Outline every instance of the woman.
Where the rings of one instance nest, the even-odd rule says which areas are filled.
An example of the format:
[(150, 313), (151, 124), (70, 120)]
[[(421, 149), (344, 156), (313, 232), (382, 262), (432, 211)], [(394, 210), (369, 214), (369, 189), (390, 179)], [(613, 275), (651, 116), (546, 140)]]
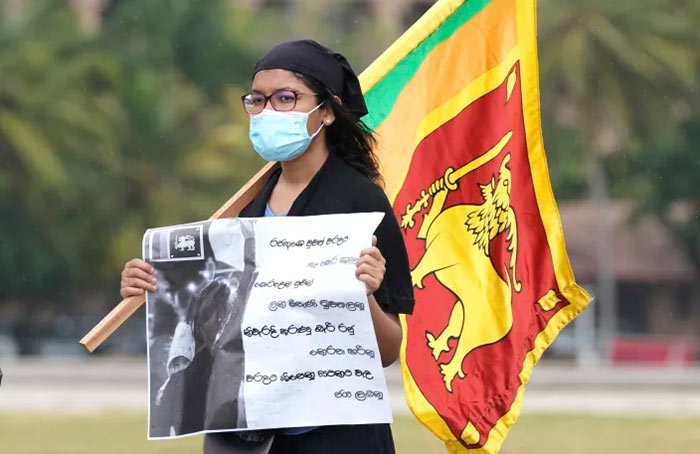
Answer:
[[(400, 231), (387, 197), (377, 184), (380, 180), (377, 161), (372, 149), (374, 142), (371, 132), (360, 120), (367, 110), (357, 77), (343, 56), (313, 41), (304, 40), (281, 43), (270, 50), (255, 66), (251, 92), (243, 97), (243, 104), (250, 117), (250, 139), (255, 149), (265, 160), (280, 161), (280, 168), (273, 174), (260, 194), (239, 215), (253, 217), (276, 215), (296, 216), (379, 211), (387, 213), (375, 234), (374, 246), (363, 251), (357, 263), (356, 274), (366, 287), (371, 313), (383, 365), (388, 366), (398, 358), (402, 335), (398, 313), (412, 313), (414, 303), (407, 256)], [(208, 434), (205, 438), (205, 453), (246, 452), (294, 453), (394, 453), (394, 447), (390, 429), (385, 423), (243, 433)], [(127, 263), (122, 275), (122, 297), (127, 297), (155, 289), (157, 284), (151, 275), (151, 266), (137, 258)]]

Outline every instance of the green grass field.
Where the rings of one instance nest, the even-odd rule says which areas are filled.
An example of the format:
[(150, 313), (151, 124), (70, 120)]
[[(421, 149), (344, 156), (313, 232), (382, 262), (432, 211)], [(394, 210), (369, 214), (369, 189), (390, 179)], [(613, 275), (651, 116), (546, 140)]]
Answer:
[[(524, 415), (510, 433), (501, 454), (581, 454), (586, 453), (617, 454), (700, 453), (700, 419), (660, 419), (625, 417), (603, 417), (560, 414)], [(201, 452), (201, 436), (177, 440), (149, 442), (145, 441), (146, 419), (145, 414), (104, 414), (92, 416), (56, 416), (6, 413), (0, 415), (0, 453), (9, 454), (158, 453), (176, 454)], [(445, 452), (441, 443), (411, 417), (402, 416), (395, 418), (394, 435), (398, 454), (425, 454)]]

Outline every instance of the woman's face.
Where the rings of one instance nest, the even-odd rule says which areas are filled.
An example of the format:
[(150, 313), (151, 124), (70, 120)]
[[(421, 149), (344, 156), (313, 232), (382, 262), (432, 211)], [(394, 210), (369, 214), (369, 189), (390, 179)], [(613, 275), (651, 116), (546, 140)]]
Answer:
[[(252, 92), (256, 92), (268, 96), (280, 90), (288, 90), (298, 94), (296, 104), (292, 110), (307, 113), (314, 109), (318, 104), (318, 99), (311, 89), (292, 73), (281, 69), (261, 70), (254, 77), (252, 87)], [(330, 124), (334, 119), (331, 109), (324, 105), (311, 113), (307, 122), (307, 131), (310, 135), (316, 132), (320, 127), (322, 123)], [(265, 108), (272, 109), (269, 100)]]

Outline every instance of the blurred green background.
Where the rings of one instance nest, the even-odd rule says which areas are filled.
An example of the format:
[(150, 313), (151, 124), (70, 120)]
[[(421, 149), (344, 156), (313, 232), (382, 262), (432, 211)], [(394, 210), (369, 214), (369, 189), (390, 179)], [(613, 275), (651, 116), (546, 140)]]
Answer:
[[(106, 452), (181, 452), (198, 450), (199, 440), (146, 444), (140, 375), (123, 367), (118, 355), (144, 355), (146, 347), (144, 313), (134, 316), (95, 353), (110, 355), (104, 364), (87, 359), (76, 341), (119, 301), (119, 274), (125, 261), (140, 254), (141, 235), (149, 227), (206, 219), (262, 165), (247, 139), (248, 120), (238, 98), (249, 89), (253, 64), (271, 46), (284, 39), (314, 38), (346, 55), (358, 74), (434, 3), (428, 0), (0, 0), (0, 363), (6, 378), (0, 393), (0, 452), (93, 452), (98, 441)], [(568, 250), (578, 281), (596, 296), (596, 302), (559, 336), (537, 369), (525, 401), (525, 412), (506, 443), (503, 453), (598, 452), (611, 453), (692, 452), (698, 444), (700, 305), (700, 2), (696, 0), (539, 0), (538, 5), (542, 121), (551, 180), (562, 215)], [(394, 427), (399, 452), (441, 452), (440, 444), (403, 410)], [(73, 399), (87, 401), (124, 392), (131, 410), (89, 414), (65, 412)], [(82, 362), (53, 363), (49, 356), (83, 356)], [(400, 395), (400, 377), (393, 371), (392, 394)], [(110, 381), (121, 372), (131, 383)], [(84, 394), (72, 392), (79, 383)]]
[[(247, 117), (239, 105), (239, 96), (249, 88), (252, 65), (272, 44), (284, 39), (312, 37), (345, 54), (359, 73), (433, 3), (419, 0), (266, 1), (262, 0), (76, 0), (72, 1), (0, 0), (0, 334), (15, 342), (18, 353), (46, 353), (40, 339), (76, 338), (118, 301), (119, 272), (127, 259), (140, 255), (140, 238), (147, 227), (205, 219), (262, 165), (247, 140)], [(539, 5), (539, 37), (543, 126), (552, 182), (559, 205), (578, 200), (591, 200), (594, 214), (616, 200), (624, 200), (628, 223), (651, 217), (673, 244), (689, 279), (677, 279), (686, 300), (698, 302), (697, 278), (700, 274), (700, 225), (699, 218), (700, 80), (700, 3), (695, 0), (639, 0), (632, 2), (540, 0)], [(593, 286), (604, 302), (598, 324), (608, 337), (619, 330), (640, 333), (655, 331), (626, 313), (624, 304), (640, 305), (615, 281), (617, 270), (597, 270), (578, 279)], [(605, 246), (616, 240), (606, 228), (598, 231), (598, 263), (606, 263)], [(143, 351), (145, 344), (117, 338), (106, 346), (129, 352)]]

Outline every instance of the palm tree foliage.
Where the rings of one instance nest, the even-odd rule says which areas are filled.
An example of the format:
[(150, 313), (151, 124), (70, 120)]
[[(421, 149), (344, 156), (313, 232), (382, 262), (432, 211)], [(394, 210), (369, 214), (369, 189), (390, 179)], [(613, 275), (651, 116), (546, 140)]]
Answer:
[[(611, 195), (636, 200), (640, 212), (651, 213), (672, 228), (692, 262), (700, 265), (700, 228), (697, 220), (699, 191), (690, 182), (694, 180), (700, 162), (691, 149), (698, 146), (698, 137), (687, 132), (698, 123), (699, 106), (700, 36), (697, 31), (700, 20), (700, 8), (694, 0), (642, 0), (631, 2), (539, 0), (539, 38), (544, 128), (553, 182), (559, 198), (580, 198), (586, 191), (586, 161), (604, 167), (604, 186), (609, 179)], [(692, 204), (688, 209), (693, 214), (679, 225), (670, 222), (668, 208), (678, 200)], [(689, 183), (670, 186), (669, 181)]]
[[(4, 296), (54, 296), (79, 285), (98, 288), (114, 281), (120, 262), (139, 253), (140, 237), (147, 226), (193, 220), (205, 217), (260, 164), (247, 147), (236, 95), (243, 91), (235, 84), (242, 79), (241, 71), (229, 71), (231, 80), (189, 76), (181, 67), (188, 59), (176, 50), (197, 47), (196, 37), (181, 33), (185, 23), (192, 28), (210, 27), (208, 40), (217, 32), (210, 21), (197, 25), (181, 1), (128, 2), (112, 13), (97, 37), (84, 34), (71, 10), (53, 1), (26, 5), (23, 11), (0, 25), (0, 153), (3, 165), (0, 171), (0, 236), (3, 248), (0, 261), (3, 271), (0, 283)], [(233, 59), (229, 69), (252, 60), (230, 40), (220, 42), (223, 52), (214, 47), (210, 53)]]
[[(303, 36), (315, 37), (346, 54), (359, 72), (401, 32), (357, 3), (300, 1), (292, 8), (249, 9), (248, 3), (225, 0), (111, 0), (96, 33), (85, 33), (68, 2), (0, 0), (0, 116), (0, 303), (9, 299), (66, 301), (77, 291), (86, 289), (110, 296), (104, 299), (111, 305), (123, 260), (138, 255), (142, 233), (147, 227), (204, 219), (262, 164), (247, 142), (247, 117), (239, 106), (239, 96), (249, 88), (251, 64), (270, 46), (281, 39)], [(603, 156), (613, 182), (612, 191), (621, 195), (638, 192), (663, 194), (646, 208), (661, 213), (672, 199), (696, 200), (699, 191), (694, 185), (661, 189), (651, 172), (661, 172), (666, 162), (658, 153), (664, 150), (678, 154), (674, 171), (690, 171), (700, 139), (691, 125), (698, 125), (697, 103), (700, 7), (692, 0), (640, 0), (632, 2), (540, 0), (539, 9), (544, 130), (555, 192), (561, 198), (584, 197), (586, 176), (578, 163), (591, 153)]]
[[(623, 134), (635, 136), (665, 130), (674, 103), (687, 97), (698, 82), (698, 70), (700, 37), (697, 32), (697, 17), (689, 14), (691, 1), (643, 0), (632, 2), (607, 2), (603, 0), (587, 0), (583, 2), (564, 2), (556, 0), (541, 0), (539, 4), (540, 18), (540, 61), (543, 84), (547, 98), (556, 98), (564, 109), (569, 105), (575, 109), (574, 121), (583, 129), (593, 135), (594, 145), (601, 152), (609, 152), (621, 148), (622, 141), (604, 137), (608, 128), (619, 129)], [(554, 109), (549, 112), (555, 115), (562, 111)]]

